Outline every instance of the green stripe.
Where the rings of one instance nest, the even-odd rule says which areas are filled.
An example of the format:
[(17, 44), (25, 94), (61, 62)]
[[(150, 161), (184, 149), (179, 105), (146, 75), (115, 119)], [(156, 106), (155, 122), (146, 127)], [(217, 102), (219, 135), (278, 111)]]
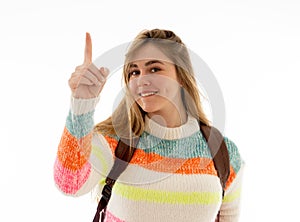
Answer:
[(167, 204), (202, 204), (206, 205), (211, 204), (216, 204), (220, 202), (221, 194), (217, 192), (183, 192), (154, 190), (150, 190), (132, 186), (116, 183), (114, 187), (114, 192), (119, 195), (133, 201), (143, 201), (156, 203)]
[(238, 189), (234, 192), (230, 194), (226, 194), (224, 197), (223, 203), (227, 203), (232, 202), (239, 198), (241, 193), (241, 188)]
[(92, 151), (91, 153), (99, 159), (100, 163), (101, 163), (103, 168), (103, 172), (108, 172), (108, 165), (106, 160), (104, 156), (103, 157), (103, 153), (100, 148), (94, 145), (92, 145)]

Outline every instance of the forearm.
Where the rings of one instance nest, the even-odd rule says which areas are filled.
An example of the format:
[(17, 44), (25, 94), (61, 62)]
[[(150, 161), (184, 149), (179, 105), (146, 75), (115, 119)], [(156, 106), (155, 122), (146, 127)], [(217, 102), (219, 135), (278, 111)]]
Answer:
[(93, 128), (94, 126), (93, 115), (95, 107), (98, 101), (98, 98), (85, 100), (72, 98), (71, 103), (71, 108), (69, 113), (61, 140), (59, 144), (54, 169), (54, 179), (57, 186), (63, 193), (70, 195), (75, 195), (76, 193), (88, 179), (92, 170), (89, 161), (91, 150), (91, 144)]

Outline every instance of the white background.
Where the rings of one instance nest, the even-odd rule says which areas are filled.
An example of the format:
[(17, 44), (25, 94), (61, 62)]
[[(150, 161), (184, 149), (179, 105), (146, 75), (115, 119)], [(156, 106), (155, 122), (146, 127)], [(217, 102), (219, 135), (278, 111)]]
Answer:
[[(299, 163), (299, 114), (300, 36), (300, 3), (296, 0), (255, 0), (197, 1), (193, 0), (177, 1), (89, 1), (77, 0), (57, 1), (12, 0), (0, 2), (0, 76), (1, 113), (0, 118), (1, 153), (0, 158), (0, 198), (1, 206), (0, 221), (91, 221), (96, 208), (89, 195), (78, 198), (67, 197), (56, 189), (53, 179), (53, 166), (60, 137), (68, 111), (70, 91), (67, 84), (68, 79), (74, 68), (82, 62), (85, 37), (85, 31), (90, 32), (93, 40), (93, 52), (96, 56), (122, 43), (130, 41), (141, 29), (162, 28), (173, 30), (181, 39), (208, 64), (218, 81), (222, 90), (226, 107), (226, 127), (224, 133), (236, 143), (246, 164), (242, 197), (241, 221), (295, 221), (299, 216), (298, 204), (300, 183), (298, 179)], [(114, 98), (116, 90), (121, 85), (120, 81), (110, 79), (102, 96), (101, 112), (106, 115), (112, 108), (110, 103)]]

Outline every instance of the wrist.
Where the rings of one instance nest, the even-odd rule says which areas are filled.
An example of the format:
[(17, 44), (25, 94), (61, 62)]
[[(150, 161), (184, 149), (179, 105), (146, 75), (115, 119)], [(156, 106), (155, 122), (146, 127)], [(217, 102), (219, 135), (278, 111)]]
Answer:
[(71, 103), (70, 108), (71, 106), (71, 112), (76, 115), (79, 115), (87, 113), (93, 110), (94, 110), (100, 99), (100, 96), (93, 98), (87, 99), (75, 98), (73, 95), (71, 98)]

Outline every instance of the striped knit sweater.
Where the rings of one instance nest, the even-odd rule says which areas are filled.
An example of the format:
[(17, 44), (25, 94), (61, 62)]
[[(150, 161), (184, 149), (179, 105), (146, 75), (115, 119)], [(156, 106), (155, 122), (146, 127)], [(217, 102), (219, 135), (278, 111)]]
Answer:
[[(137, 149), (129, 165), (114, 186), (112, 195), (107, 208), (106, 221), (123, 222), (152, 221), (175, 222), (173, 221), (205, 222), (214, 221), (219, 209), (221, 209), (221, 222), (238, 221), (243, 163), (236, 145), (226, 137), (224, 137), (230, 156), (230, 176), (226, 185), (225, 195), (222, 201), (222, 188), (214, 166), (210, 152), (205, 140), (200, 131), (197, 120), (189, 116), (185, 124), (176, 128), (166, 128), (147, 118), (145, 131), (142, 135), (138, 144)], [(114, 158), (114, 152), (119, 138), (115, 136), (104, 136), (93, 132), (94, 121), (93, 116), (98, 99), (76, 99), (72, 98), (71, 107), (59, 146), (54, 167), (54, 179), (57, 186), (62, 192), (68, 195), (78, 196), (88, 193), (96, 188), (100, 194), (106, 177), (113, 164)]]

